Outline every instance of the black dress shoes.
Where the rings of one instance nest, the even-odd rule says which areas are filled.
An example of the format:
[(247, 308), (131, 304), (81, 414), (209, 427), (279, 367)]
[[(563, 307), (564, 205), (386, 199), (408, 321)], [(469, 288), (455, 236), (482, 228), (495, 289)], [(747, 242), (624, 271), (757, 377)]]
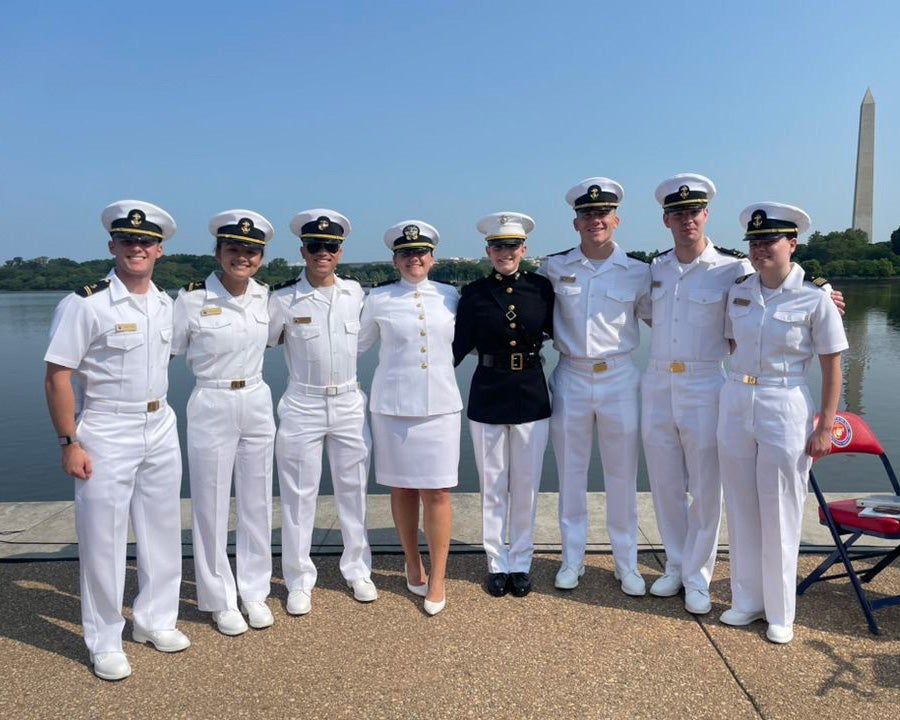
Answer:
[(529, 573), (521, 572), (514, 572), (509, 575), (510, 592), (515, 597), (525, 597), (531, 591), (532, 587), (531, 579)]
[(485, 579), (485, 588), (490, 595), (497, 597), (503, 596), (509, 592), (509, 576), (505, 573), (488, 573)]

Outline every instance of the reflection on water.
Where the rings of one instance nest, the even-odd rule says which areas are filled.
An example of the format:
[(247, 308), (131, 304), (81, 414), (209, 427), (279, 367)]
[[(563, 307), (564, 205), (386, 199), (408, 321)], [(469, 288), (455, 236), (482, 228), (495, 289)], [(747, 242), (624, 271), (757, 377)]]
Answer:
[[(53, 309), (64, 293), (44, 292), (0, 293), (0, 360), (2, 364), (2, 405), (0, 409), (0, 451), (4, 461), (5, 479), (0, 486), (0, 501), (57, 500), (72, 498), (72, 481), (59, 470), (59, 450), (47, 415), (42, 386), (44, 371), (43, 355)], [(845, 322), (850, 348), (844, 357), (844, 394), (840, 405), (865, 417), (889, 452), (900, 459), (900, 429), (896, 402), (900, 370), (900, 282), (840, 283), (848, 304)], [(870, 464), (864, 459), (836, 455), (817, 465), (816, 472), (826, 490), (888, 490), (876, 481), (881, 463)], [(181, 357), (174, 359), (171, 366), (169, 399), (179, 417), (179, 429), (184, 439), (184, 408), (194, 382)], [(286, 386), (286, 370), (281, 349), (267, 350), (264, 375), (277, 401)], [(459, 490), (477, 491), (478, 486), (467, 422), (462, 423), (463, 431)], [(552, 448), (547, 449), (541, 490), (557, 490), (557, 477)], [(378, 351), (374, 350), (360, 358), (359, 375), (364, 387), (370, 386)], [(469, 357), (456, 372), (460, 388), (466, 399), (475, 359)], [(602, 490), (602, 471), (595, 451), (589, 489)], [(645, 368), (650, 330), (642, 329), (642, 345), (635, 358), (640, 368)], [(818, 401), (820, 376), (816, 364), (809, 377), (812, 395)], [(323, 466), (322, 493), (332, 492), (327, 463)], [(549, 348), (545, 350), (548, 373), (556, 363), (556, 354)], [(640, 468), (639, 489), (648, 489), (643, 460)], [(187, 495), (187, 459), (182, 495)], [(370, 492), (383, 492), (370, 480)]]

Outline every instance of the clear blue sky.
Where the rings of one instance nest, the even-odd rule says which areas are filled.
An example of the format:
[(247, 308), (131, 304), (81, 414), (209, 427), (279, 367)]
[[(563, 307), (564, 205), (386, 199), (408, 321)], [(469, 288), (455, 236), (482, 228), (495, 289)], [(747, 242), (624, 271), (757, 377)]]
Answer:
[(489, 212), (518, 209), (536, 218), (529, 254), (542, 255), (577, 243), (564, 193), (586, 175), (605, 175), (619, 181), (626, 190), (617, 241), (627, 249), (665, 248), (671, 244), (652, 193), (660, 180), (682, 170), (711, 176), (719, 188), (707, 230), (717, 244), (741, 247), (738, 212), (753, 200), (795, 203), (811, 213), (814, 230), (840, 230), (850, 226), (859, 105), (868, 86), (876, 99), (875, 239), (883, 242), (900, 223), (900, 4), (893, 2), (630, 3), (521, 2), (165, 2), (15, 2), (4, 6), (0, 48), (2, 172), (0, 183), (0, 260), (44, 255), (82, 260), (106, 255), (99, 213), (107, 203), (130, 196), (157, 203), (172, 212), (180, 228), (166, 251), (202, 253), (212, 249), (206, 221), (220, 210), (243, 206), (264, 213), (277, 228), (268, 256), (298, 259), (298, 240), (287, 229), (293, 213), (316, 205), (335, 208), (351, 218), (354, 230), (345, 246), (345, 262), (387, 259), (381, 233), (393, 223), (414, 216), (436, 225), (444, 238), (437, 256), (474, 256), (484, 252), (474, 222)]

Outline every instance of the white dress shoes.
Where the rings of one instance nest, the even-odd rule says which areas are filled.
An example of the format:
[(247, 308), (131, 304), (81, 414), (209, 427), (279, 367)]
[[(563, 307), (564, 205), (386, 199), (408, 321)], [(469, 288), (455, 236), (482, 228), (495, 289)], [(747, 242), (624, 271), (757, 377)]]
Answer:
[(110, 681), (116, 681), (124, 679), (132, 674), (132, 669), (124, 652), (109, 652), (105, 653), (100, 653), (91, 656), (91, 660), (94, 674), (99, 678)]
[(354, 597), (358, 602), (367, 603), (376, 600), (378, 596), (377, 589), (369, 577), (359, 578), (353, 581), (347, 581), (348, 587), (352, 588)]
[(406, 565), (404, 565), (404, 575), (406, 582), (406, 586), (409, 592), (420, 597), (425, 597), (427, 594), (427, 582), (420, 585), (414, 585), (410, 583)]
[(767, 629), (766, 636), (769, 641), (778, 644), (788, 644), (793, 638), (793, 631), (792, 626), (788, 626), (769, 624)]
[(234, 609), (227, 609), (220, 611), (216, 611), (212, 613), (212, 618), (216, 625), (219, 632), (228, 636), (236, 636), (244, 633), (248, 630), (248, 626), (240, 612)]
[(705, 615), (711, 611), (711, 603), (708, 592), (695, 589), (691, 589), (685, 591), (685, 599), (684, 606), (687, 612), (697, 615)]
[(431, 601), (426, 598), (424, 601), (424, 611), (430, 616), (434, 616), (443, 610), (446, 605), (446, 592), (440, 601)]
[(671, 597), (677, 595), (682, 587), (682, 581), (679, 575), (664, 574), (655, 580), (651, 586), (649, 592), (653, 595), (659, 597)]
[(133, 640), (138, 643), (149, 643), (153, 645), (156, 650), (169, 653), (178, 652), (184, 650), (190, 646), (190, 640), (180, 631), (176, 629), (166, 630), (153, 630), (151, 631), (143, 630), (135, 626), (133, 630)]
[(719, 618), (722, 623), (733, 626), (747, 626), (758, 620), (765, 619), (765, 612), (761, 610), (760, 611), (744, 612), (731, 608), (723, 613)]
[(311, 599), (310, 592), (298, 589), (290, 591), (287, 599), (286, 608), (287, 613), (295, 616), (308, 614), (311, 610)]
[(565, 564), (563, 564), (555, 577), (554, 586), (558, 589), (569, 590), (577, 588), (580, 578), (585, 574), (585, 568), (583, 564), (576, 567)]
[(636, 570), (632, 570), (620, 576), (617, 570), (614, 573), (615, 578), (620, 581), (622, 591), (629, 596), (644, 596), (646, 593), (646, 587), (644, 579)]
[(244, 601), (242, 604), (242, 612), (248, 616), (249, 625), (255, 629), (264, 629), (274, 624), (274, 618), (270, 610), (264, 601)]

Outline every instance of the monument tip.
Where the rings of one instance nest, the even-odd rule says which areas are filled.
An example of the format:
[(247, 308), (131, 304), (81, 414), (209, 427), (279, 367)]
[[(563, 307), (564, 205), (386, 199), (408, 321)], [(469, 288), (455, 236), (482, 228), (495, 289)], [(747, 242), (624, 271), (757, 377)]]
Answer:
[(874, 99), (869, 88), (867, 88), (865, 95), (863, 99), (862, 104), (874, 104)]

